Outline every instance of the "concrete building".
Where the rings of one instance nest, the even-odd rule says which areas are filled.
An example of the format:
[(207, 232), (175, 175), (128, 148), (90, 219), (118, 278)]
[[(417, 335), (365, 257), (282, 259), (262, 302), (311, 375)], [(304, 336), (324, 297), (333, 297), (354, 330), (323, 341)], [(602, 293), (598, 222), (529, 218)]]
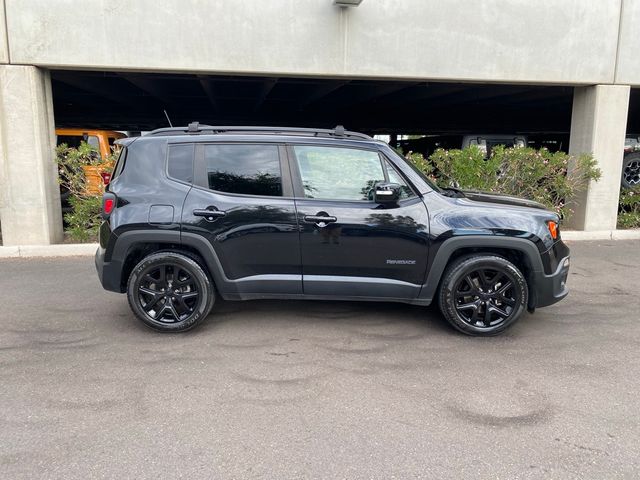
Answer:
[[(478, 131), (500, 111), (504, 122), (535, 120), (538, 129), (557, 121), (556, 111), (570, 120), (571, 153), (593, 152), (604, 175), (586, 191), (573, 227), (589, 230), (614, 229), (625, 131), (637, 121), (633, 88), (640, 86), (640, 60), (637, 27), (640, 22), (640, 0), (537, 0), (457, 0), (446, 2), (427, 0), (364, 0), (358, 7), (340, 8), (331, 0), (255, 0), (216, 2), (189, 0), (70, 0), (54, 3), (44, 0), (0, 0), (0, 215), (4, 244), (43, 244), (61, 241), (60, 207), (52, 157), (55, 125), (63, 122), (108, 127), (153, 126), (163, 120), (162, 107), (174, 108), (178, 119), (189, 116), (183, 105), (190, 105), (170, 85), (174, 78), (198, 87), (191, 111), (222, 123), (273, 123), (277, 120), (309, 124), (344, 123), (350, 128), (367, 127), (356, 120), (366, 118), (390, 130), (405, 127), (384, 115), (372, 115), (377, 108), (394, 106), (394, 120), (427, 100), (432, 109), (422, 111), (432, 126), (437, 124), (437, 112), (442, 112), (444, 122), (456, 122), (456, 117), (445, 118), (452, 102), (468, 99), (457, 111), (460, 123), (475, 117)], [(331, 98), (349, 100), (354, 125), (332, 118), (332, 107), (320, 107)], [(225, 94), (224, 81), (256, 86), (247, 106), (235, 91)], [(493, 111), (489, 100), (503, 106)], [(485, 105), (485, 116), (476, 105)], [(531, 106), (531, 116), (522, 105)]]

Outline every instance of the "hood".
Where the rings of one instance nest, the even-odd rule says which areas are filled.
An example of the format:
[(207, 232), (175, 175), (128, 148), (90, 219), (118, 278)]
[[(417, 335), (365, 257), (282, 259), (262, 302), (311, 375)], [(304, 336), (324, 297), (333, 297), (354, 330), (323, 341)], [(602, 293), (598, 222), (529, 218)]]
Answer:
[(508, 205), (549, 210), (546, 206), (538, 202), (522, 198), (506, 195), (483, 192), (471, 191), (463, 190), (462, 192), (467, 199), (476, 201)]

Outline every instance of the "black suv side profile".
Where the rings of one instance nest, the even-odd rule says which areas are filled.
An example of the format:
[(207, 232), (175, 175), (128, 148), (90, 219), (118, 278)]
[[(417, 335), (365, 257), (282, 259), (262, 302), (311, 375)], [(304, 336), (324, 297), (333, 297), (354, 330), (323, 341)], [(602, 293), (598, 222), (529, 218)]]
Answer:
[(103, 202), (103, 220), (95, 263), (104, 289), (127, 294), (133, 313), (150, 328), (165, 332), (186, 331), (208, 316), (218, 296), (226, 300), (285, 299), (352, 300), (398, 302), (427, 306), (436, 300), (447, 322), (466, 335), (496, 335), (517, 321), (525, 311), (550, 305), (566, 297), (570, 251), (560, 238), (558, 215), (531, 201), (510, 197), (438, 188), (385, 143), (338, 126), (335, 130), (261, 127), (218, 127), (193, 123), (186, 127), (159, 129), (141, 137), (119, 140), (123, 147)]

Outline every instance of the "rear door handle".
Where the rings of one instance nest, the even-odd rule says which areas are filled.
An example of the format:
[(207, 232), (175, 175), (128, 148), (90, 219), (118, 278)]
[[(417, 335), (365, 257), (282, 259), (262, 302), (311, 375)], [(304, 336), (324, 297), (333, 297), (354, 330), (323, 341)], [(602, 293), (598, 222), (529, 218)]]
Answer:
[(304, 221), (310, 223), (315, 223), (315, 225), (321, 228), (325, 227), (330, 223), (337, 222), (337, 217), (333, 216), (323, 215), (304, 215)]
[(217, 210), (210, 208), (206, 209), (196, 209), (192, 212), (194, 216), (198, 216), (203, 217), (208, 221), (213, 221), (217, 219), (226, 215), (226, 212)]

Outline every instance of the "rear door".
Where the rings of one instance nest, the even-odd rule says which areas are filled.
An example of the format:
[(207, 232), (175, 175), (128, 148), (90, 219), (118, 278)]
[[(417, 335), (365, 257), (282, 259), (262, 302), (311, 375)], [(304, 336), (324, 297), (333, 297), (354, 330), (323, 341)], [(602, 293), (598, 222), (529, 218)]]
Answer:
[[(425, 205), (390, 161), (373, 149), (351, 148), (317, 144), (313, 145), (291, 145), (288, 149), (296, 193), (296, 204), (300, 229), (300, 245), (302, 257), (304, 294), (317, 296), (364, 297), (408, 299), (417, 297), (425, 277), (428, 248), (428, 217)], [(403, 193), (400, 200), (391, 206), (373, 203), (371, 192), (378, 181), (389, 181), (401, 184)]]
[(284, 147), (271, 143), (198, 143), (195, 147), (194, 186), (190, 191), (183, 206), (182, 223), (183, 242), (188, 243), (190, 237), (203, 237), (212, 248), (221, 271), (217, 286), (222, 292), (246, 298), (276, 294), (302, 294), (301, 267), (298, 228), (289, 170), (282, 162), (286, 155)]

